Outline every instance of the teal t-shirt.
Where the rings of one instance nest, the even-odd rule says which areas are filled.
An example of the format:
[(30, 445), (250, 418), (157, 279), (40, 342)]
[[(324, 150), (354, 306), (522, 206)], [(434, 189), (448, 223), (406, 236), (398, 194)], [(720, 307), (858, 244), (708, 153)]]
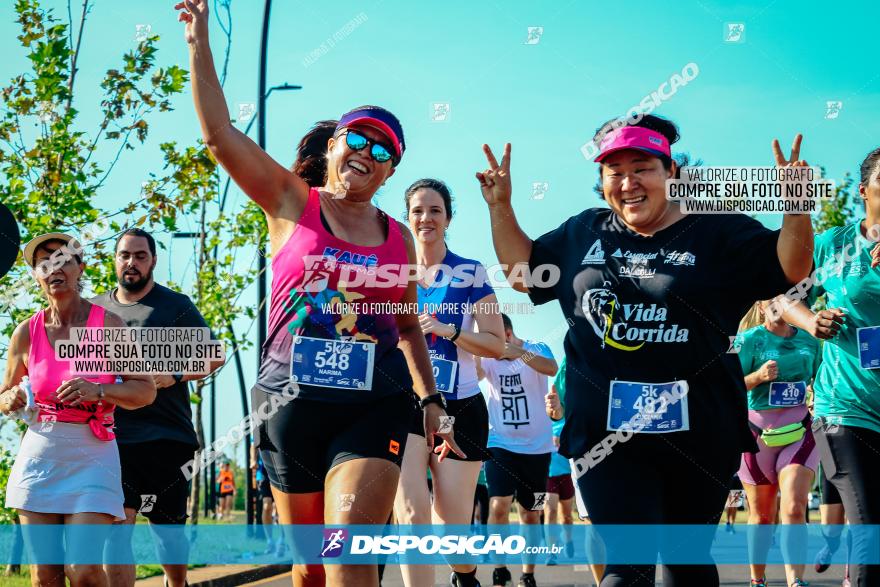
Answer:
[(872, 269), (870, 251), (877, 244), (862, 236), (859, 221), (843, 227), (835, 227), (815, 237), (814, 262), (817, 269), (817, 284), (811, 288), (808, 303), (813, 304), (818, 296), (826, 294), (826, 308), (843, 308), (846, 314), (845, 322), (838, 335), (823, 344), (822, 362), (815, 383), (815, 414), (826, 418), (829, 423), (867, 428), (880, 433), (880, 369), (864, 369), (860, 367), (857, 330), (864, 327), (880, 326), (880, 268)]
[[(821, 359), (820, 342), (802, 329), (797, 329), (793, 337), (782, 337), (769, 332), (762, 324), (740, 334), (738, 341), (739, 350), (738, 355), (745, 376), (760, 369), (763, 364), (770, 360), (777, 361), (778, 373), (777, 382), (803, 382), (808, 385), (816, 375)], [(748, 406), (750, 410), (759, 410), (776, 409), (769, 404), (770, 382), (765, 382), (748, 391)]]
[[(557, 452), (552, 452), (549, 476), (556, 476), (570, 473), (570, 465), (568, 460)], [(564, 408), (565, 394), (565, 377), (566, 361), (563, 357), (553, 384), (559, 397), (561, 403)], [(565, 417), (560, 420), (552, 423), (553, 436), (559, 437), (565, 422)]]

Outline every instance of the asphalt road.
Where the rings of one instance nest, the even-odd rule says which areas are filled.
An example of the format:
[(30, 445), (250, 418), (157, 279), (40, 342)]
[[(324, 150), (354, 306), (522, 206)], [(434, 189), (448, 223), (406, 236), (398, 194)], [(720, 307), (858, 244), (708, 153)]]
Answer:
[[(566, 566), (561, 565), (552, 567), (539, 566), (535, 574), (539, 587), (587, 587), (595, 585), (591, 574), (586, 566)], [(844, 570), (842, 566), (833, 566), (821, 575), (815, 573), (810, 566), (805, 578), (812, 587), (840, 587), (843, 577)], [(742, 565), (723, 565), (718, 567), (721, 577), (721, 585), (745, 587), (749, 584), (748, 566)], [(291, 587), (290, 573), (271, 578), (247, 584), (263, 587)], [(404, 587), (399, 567), (387, 567), (382, 587)], [(786, 583), (783, 568), (780, 566), (767, 569), (768, 587), (784, 587)], [(444, 587), (448, 586), (449, 572), (445, 567), (436, 566), (436, 585)], [(479, 566), (478, 577), (484, 586), (488, 587), (491, 583), (492, 566)], [(516, 569), (511, 568), (515, 585), (519, 575)], [(657, 586), (663, 585), (658, 573)]]

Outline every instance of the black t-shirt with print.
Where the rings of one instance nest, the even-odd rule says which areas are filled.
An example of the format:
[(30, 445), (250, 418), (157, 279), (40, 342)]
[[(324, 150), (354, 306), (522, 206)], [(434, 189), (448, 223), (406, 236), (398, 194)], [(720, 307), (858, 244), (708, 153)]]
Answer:
[(742, 370), (735, 354), (727, 353), (740, 320), (754, 301), (770, 298), (790, 288), (776, 254), (778, 233), (743, 215), (689, 215), (649, 238), (630, 231), (610, 209), (596, 208), (583, 211), (535, 241), (529, 263), (532, 270), (545, 263), (559, 266), (562, 278), (553, 286), (530, 288), (531, 301), (540, 305), (556, 298), (571, 326), (565, 339), (567, 393), (560, 453), (571, 458), (580, 457), (609, 434), (607, 423), (610, 386), (612, 379), (644, 383), (665, 383), (684, 379), (688, 384), (689, 431), (649, 435), (690, 452), (749, 451), (757, 450), (748, 429), (746, 394)]
[[(166, 439), (181, 442), (197, 448), (198, 440), (193, 426), (189, 387), (188, 382), (180, 382), (157, 391), (156, 399), (152, 404), (133, 410), (116, 407), (115, 414), (117, 443), (130, 444)], [(172, 290), (157, 283), (140, 301), (124, 305), (116, 297), (116, 289), (95, 297), (91, 301), (120, 316), (127, 326), (143, 328), (149, 327), (208, 328), (207, 323), (188, 296)]]

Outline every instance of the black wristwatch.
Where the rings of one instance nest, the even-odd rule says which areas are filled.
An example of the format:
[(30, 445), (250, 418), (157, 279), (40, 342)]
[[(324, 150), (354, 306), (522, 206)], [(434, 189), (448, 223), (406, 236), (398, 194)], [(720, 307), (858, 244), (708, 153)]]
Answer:
[(461, 330), (459, 326), (453, 323), (449, 323), (448, 325), (453, 327), (454, 331), (455, 332), (446, 339), (453, 343), (460, 335), (461, 334)]
[(183, 381), (183, 377), (184, 377), (182, 373), (176, 373), (172, 375), (173, 378), (176, 383), (180, 383)]
[(444, 409), (447, 407), (445, 399), (442, 393), (437, 392), (420, 399), (420, 406), (423, 410), (425, 408), (430, 404), (435, 403), (439, 405)]

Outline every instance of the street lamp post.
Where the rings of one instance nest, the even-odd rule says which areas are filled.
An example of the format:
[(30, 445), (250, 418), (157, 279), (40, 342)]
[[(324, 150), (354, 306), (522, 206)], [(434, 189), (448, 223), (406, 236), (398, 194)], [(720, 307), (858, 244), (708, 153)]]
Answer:
[[(267, 71), (268, 37), (272, 0), (265, 0), (260, 49), (260, 60), (258, 82), (258, 103), (257, 108), (258, 144), (261, 148), (266, 149), (266, 103), (269, 96), (274, 90), (297, 90), (303, 87), (298, 85), (284, 84), (273, 87), (267, 91)], [(261, 351), (267, 335), (267, 323), (265, 302), (267, 298), (266, 252), (265, 247), (262, 242), (258, 249), (258, 328), (257, 373), (259, 373)], [(251, 464), (250, 459), (250, 450), (251, 442), (250, 435), (245, 435), (245, 471), (248, 476), (247, 491), (247, 521), (249, 532), (255, 520), (255, 503), (256, 495), (250, 479)], [(247, 406), (247, 397), (242, 400)]]

